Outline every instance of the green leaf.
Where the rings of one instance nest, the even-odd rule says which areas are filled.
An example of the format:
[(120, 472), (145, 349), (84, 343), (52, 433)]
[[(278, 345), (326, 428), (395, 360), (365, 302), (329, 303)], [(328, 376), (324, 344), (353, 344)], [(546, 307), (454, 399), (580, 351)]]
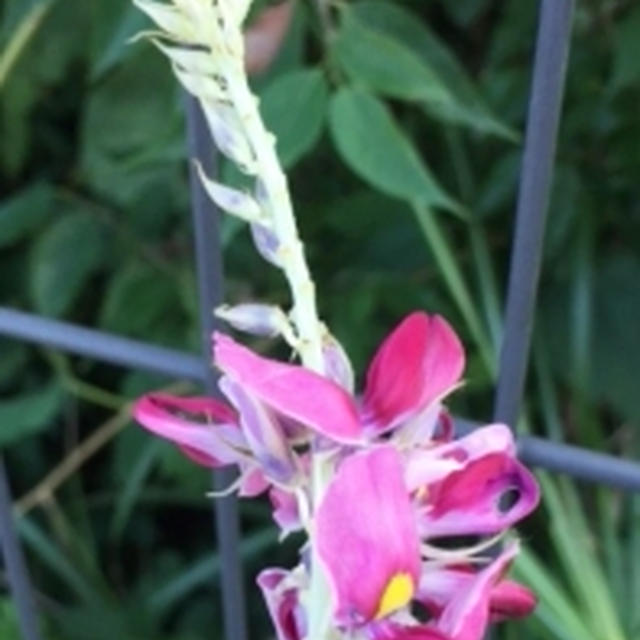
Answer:
[(640, 67), (638, 63), (638, 35), (640, 31), (640, 7), (636, 7), (625, 19), (617, 25), (616, 31), (612, 38), (615, 47), (613, 70), (611, 84), (614, 89), (618, 90), (636, 84), (640, 77)]
[(3, 201), (0, 205), (0, 247), (8, 246), (26, 237), (47, 219), (51, 214), (53, 203), (54, 193), (50, 184), (43, 182), (36, 182), (14, 196), (10, 199)]
[(289, 73), (281, 76), (268, 86), (261, 97), (261, 112), (267, 127), (277, 137), (277, 150), (282, 164), (286, 167), (290, 167), (315, 145), (322, 131), (327, 107), (328, 88), (322, 71), (318, 69), (307, 69)]
[(187, 327), (183, 306), (179, 297), (175, 282), (146, 264), (135, 262), (127, 265), (116, 273), (109, 284), (100, 313), (100, 326), (112, 332), (125, 334), (133, 337), (144, 338), (152, 334), (155, 340), (166, 343), (183, 342), (184, 332)]
[(330, 106), (330, 125), (333, 138), (340, 154), (348, 166), (362, 178), (384, 193), (409, 201), (420, 201), (430, 206), (439, 207), (464, 216), (462, 209), (439, 185), (409, 140), (395, 122), (386, 106), (371, 94), (359, 89), (345, 88), (333, 96)]
[(63, 314), (69, 309), (88, 280), (103, 263), (105, 255), (105, 230), (103, 225), (98, 219), (83, 212), (76, 212), (65, 216), (49, 227), (39, 240), (31, 257), (32, 264), (31, 277), (31, 294), (37, 310), (42, 313), (55, 316)]
[(402, 43), (387, 35), (368, 28), (351, 11), (345, 10), (341, 28), (333, 46), (333, 52), (345, 72), (355, 81), (364, 85), (368, 88), (392, 97), (415, 101), (424, 100), (430, 103), (449, 106), (453, 98), (432, 69)]
[(107, 2), (102, 2), (93, 4), (94, 18), (93, 22), (95, 30), (92, 40), (93, 49), (90, 73), (91, 78), (94, 82), (110, 70), (128, 54), (132, 54), (133, 48), (129, 46), (131, 38), (146, 26), (146, 21), (143, 13), (136, 8), (130, 0), (111, 0)]
[(480, 96), (468, 75), (449, 50), (427, 27), (419, 17), (389, 2), (364, 1), (344, 11), (343, 23), (335, 45), (335, 54), (348, 76), (383, 95), (421, 103), (432, 116), (445, 121), (470, 127), (478, 132), (495, 135), (511, 140), (518, 140), (518, 134), (497, 119)]
[(61, 389), (56, 383), (52, 383), (38, 391), (26, 393), (11, 399), (0, 402), (0, 447), (8, 446), (26, 437), (34, 435), (48, 428), (59, 411), (63, 396)]

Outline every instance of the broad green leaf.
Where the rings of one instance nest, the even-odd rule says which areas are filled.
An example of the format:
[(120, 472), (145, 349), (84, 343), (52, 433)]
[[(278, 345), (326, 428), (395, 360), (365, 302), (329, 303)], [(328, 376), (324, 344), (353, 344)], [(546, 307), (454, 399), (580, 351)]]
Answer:
[(67, 312), (89, 279), (103, 263), (106, 239), (104, 226), (97, 218), (83, 212), (75, 212), (62, 217), (47, 229), (40, 238), (31, 257), (31, 293), (36, 309), (41, 313), (56, 316)]
[(121, 333), (134, 337), (144, 338), (149, 335), (154, 335), (154, 339), (163, 342), (175, 343), (184, 335), (184, 331), (188, 328), (175, 282), (163, 273), (143, 263), (135, 262), (126, 266), (115, 274), (108, 286), (100, 313), (100, 326), (112, 332)]
[(518, 134), (495, 117), (477, 91), (468, 75), (449, 50), (427, 27), (419, 17), (392, 3), (366, 0), (344, 11), (344, 21), (336, 42), (336, 54), (349, 76), (385, 95), (421, 103), (432, 116), (451, 123), (464, 125), (483, 133), (497, 135), (512, 140), (518, 139)]
[(0, 402), (0, 447), (8, 446), (26, 437), (34, 435), (50, 427), (52, 422), (60, 408), (63, 396), (60, 387), (54, 382), (36, 392), (30, 392)]
[(452, 97), (432, 69), (421, 61), (419, 57), (401, 42), (366, 26), (347, 9), (339, 33), (334, 43), (333, 52), (344, 70), (354, 81), (385, 95), (415, 101), (424, 100), (433, 104), (451, 106)]
[(330, 106), (330, 120), (331, 132), (339, 153), (350, 168), (362, 178), (384, 193), (409, 201), (421, 201), (430, 206), (443, 208), (463, 216), (462, 209), (438, 184), (412, 144), (395, 122), (386, 106), (371, 94), (359, 89), (345, 88), (333, 96)]
[(0, 248), (10, 245), (26, 237), (47, 219), (52, 213), (54, 194), (51, 184), (44, 182), (35, 182), (28, 187), (11, 198), (0, 203)]
[(290, 167), (315, 145), (322, 131), (327, 105), (328, 89), (322, 71), (318, 69), (307, 69), (289, 73), (278, 78), (268, 86), (261, 97), (261, 112), (267, 127), (276, 137), (278, 154), (284, 167)]

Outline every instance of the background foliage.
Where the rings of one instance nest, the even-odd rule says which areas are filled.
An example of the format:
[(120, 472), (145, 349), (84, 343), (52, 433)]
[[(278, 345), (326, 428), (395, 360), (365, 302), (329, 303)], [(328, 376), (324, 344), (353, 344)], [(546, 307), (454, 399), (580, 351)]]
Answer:
[[(536, 23), (537, 2), (503, 3), (492, 0), (366, 1), (342, 4), (327, 24), (314, 2), (299, 2), (282, 50), (268, 72), (254, 78), (264, 116), (279, 138), (279, 153), (287, 168), (324, 315), (361, 371), (379, 338), (407, 311), (419, 307), (445, 314), (463, 336), (469, 352), (468, 384), (455, 400), (455, 410), (479, 420), (489, 418)], [(3, 0), (0, 35), (0, 297), (4, 304), (170, 346), (197, 350), (197, 316), (185, 157), (183, 98), (160, 55), (147, 45), (126, 43), (146, 22), (127, 0)], [(220, 561), (214, 550), (207, 474), (128, 424), (127, 402), (142, 391), (172, 382), (0, 339), (0, 443), (8, 458), (14, 494), (23, 497), (20, 532), (29, 554), (49, 639), (221, 639), (217, 581)], [(623, 455), (637, 456), (640, 283), (640, 121), (638, 117), (640, 6), (624, 0), (579, 1), (549, 221), (525, 429)], [(640, 502), (605, 489), (592, 490), (544, 477), (545, 508), (522, 529), (529, 548), (516, 569), (540, 594), (541, 604), (534, 620), (499, 631), (504, 638), (631, 639), (640, 636)], [(286, 303), (284, 284), (258, 261), (243, 227), (226, 220), (223, 229), (228, 302), (259, 298)], [(247, 584), (264, 564), (291, 564), (291, 548), (277, 548), (266, 504), (242, 505)], [(52, 494), (26, 494), (74, 450), (86, 451), (86, 438), (96, 434), (107, 443)], [(269, 637), (263, 605), (250, 587), (251, 637)], [(9, 598), (0, 592), (0, 638), (18, 637)]]

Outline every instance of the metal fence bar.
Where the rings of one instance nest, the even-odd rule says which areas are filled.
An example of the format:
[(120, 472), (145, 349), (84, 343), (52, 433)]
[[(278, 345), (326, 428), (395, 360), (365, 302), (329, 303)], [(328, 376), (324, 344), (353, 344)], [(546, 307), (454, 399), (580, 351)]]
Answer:
[[(176, 350), (166, 349), (93, 330), (86, 329), (73, 324), (50, 320), (23, 312), (0, 309), (0, 334), (5, 334), (32, 343), (52, 346), (69, 352), (100, 359), (127, 367), (153, 371), (172, 377), (184, 377), (203, 382), (208, 368), (200, 358)], [(613, 487), (632, 489), (640, 487), (640, 464), (630, 461), (572, 446), (543, 440), (538, 438), (520, 437), (517, 442), (525, 442), (520, 448), (521, 457), (524, 462), (552, 470), (559, 470), (591, 482), (603, 482)], [(457, 420), (463, 429), (473, 428), (473, 423), (463, 420)], [(562, 463), (562, 456), (568, 454), (572, 458), (565, 467)], [(106, 346), (112, 346), (119, 357), (115, 360)], [(619, 473), (614, 468), (618, 463), (625, 470)], [(146, 352), (154, 355), (148, 362), (144, 358)], [(10, 320), (18, 321), (18, 326), (13, 326)], [(77, 348), (74, 339), (79, 336)], [(62, 333), (64, 340), (57, 339)]]
[(494, 419), (515, 426), (520, 408), (526, 374), (542, 256), (545, 222), (549, 198), (561, 106), (563, 96), (574, 5), (574, 0), (542, 0), (522, 166), (507, 301), (505, 329), (500, 357), (499, 377), (494, 410)]
[(12, 504), (11, 496), (2, 453), (0, 451), (0, 545), (10, 588), (17, 614), (19, 627), (24, 640), (40, 640), (41, 638), (38, 627), (38, 620), (28, 573), (22, 550), (18, 541), (13, 523)]
[[(196, 253), (200, 309), (201, 335), (204, 365), (204, 385), (208, 395), (218, 395), (217, 376), (211, 364), (211, 335), (216, 323), (212, 310), (222, 302), (222, 260), (218, 218), (219, 214), (208, 197), (193, 166), (190, 170), (190, 185)], [(219, 547), (222, 560), (221, 569), (225, 637), (234, 640), (247, 640), (246, 611), (239, 546), (239, 515), (236, 495), (215, 499), (216, 527)], [(203, 113), (196, 99), (187, 97), (187, 119), (189, 154), (191, 158), (197, 159), (208, 174), (213, 173), (214, 151)], [(229, 485), (234, 479), (233, 471), (221, 470), (214, 473), (214, 487), (219, 490)]]
[(206, 366), (201, 357), (174, 350), (161, 347), (68, 323), (41, 317), (35, 314), (0, 307), (0, 333), (21, 340), (35, 343), (114, 364), (158, 373), (172, 377), (200, 381), (204, 379)]

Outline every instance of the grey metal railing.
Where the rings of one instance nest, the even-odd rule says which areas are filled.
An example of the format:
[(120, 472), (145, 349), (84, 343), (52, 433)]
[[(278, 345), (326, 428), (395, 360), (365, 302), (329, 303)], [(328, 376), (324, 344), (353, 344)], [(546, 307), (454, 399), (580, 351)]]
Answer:
[[(542, 251), (543, 238), (569, 47), (574, 0), (542, 0), (521, 176), (507, 302), (506, 317), (494, 414), (497, 419), (515, 426), (519, 414), (527, 367)], [(0, 308), (0, 333), (19, 340), (43, 345), (127, 367), (146, 370), (203, 383), (208, 393), (215, 393), (213, 373), (210, 367), (209, 338), (214, 322), (211, 309), (221, 300), (222, 266), (215, 212), (192, 174), (191, 184), (203, 341), (202, 354), (191, 354), (164, 348), (16, 310)], [(518, 453), (526, 463), (620, 489), (640, 491), (640, 464), (604, 454), (531, 436), (519, 436)], [(247, 630), (240, 560), (238, 552), (239, 532), (237, 506), (234, 497), (216, 502), (216, 528), (223, 561), (222, 580), (226, 636), (230, 640), (247, 640)], [(40, 640), (28, 574), (13, 526), (10, 495), (4, 465), (0, 458), (0, 536), (4, 561), (24, 640)], [(205, 167), (214, 161), (208, 133), (195, 103), (188, 100), (188, 136), (191, 157), (198, 157)], [(474, 424), (459, 420), (460, 430), (473, 428)]]

